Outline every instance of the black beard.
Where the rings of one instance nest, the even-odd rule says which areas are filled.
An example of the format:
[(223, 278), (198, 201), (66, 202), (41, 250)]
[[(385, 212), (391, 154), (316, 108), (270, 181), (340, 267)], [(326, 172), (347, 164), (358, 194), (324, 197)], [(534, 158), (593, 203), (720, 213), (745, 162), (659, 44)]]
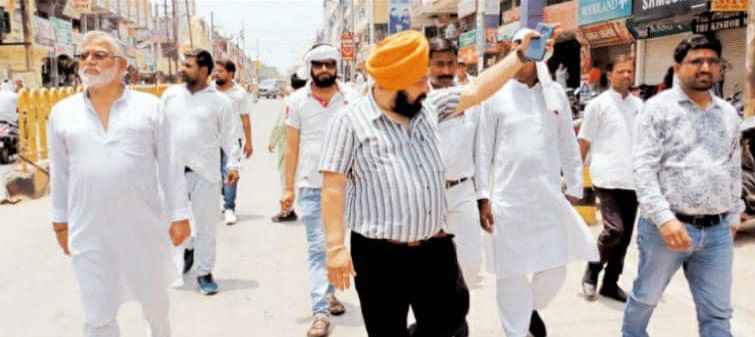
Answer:
[(335, 85), (336, 81), (336, 76), (328, 76), (325, 78), (320, 78), (316, 76), (312, 75), (312, 80), (314, 85), (320, 88), (326, 88)]
[(224, 86), (227, 82), (226, 80), (218, 79), (216, 79), (215, 83), (219, 86)]
[(402, 90), (397, 92), (394, 102), (393, 111), (397, 113), (410, 119), (414, 118), (422, 109), (422, 101), (426, 98), (426, 94), (420, 94), (415, 101), (410, 103), (406, 92)]

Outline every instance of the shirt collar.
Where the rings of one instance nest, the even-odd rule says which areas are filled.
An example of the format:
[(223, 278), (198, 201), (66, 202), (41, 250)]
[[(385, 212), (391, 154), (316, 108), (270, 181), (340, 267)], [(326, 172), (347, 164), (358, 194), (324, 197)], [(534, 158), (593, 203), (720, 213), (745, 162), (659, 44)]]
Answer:
[(212, 92), (216, 92), (219, 90), (213, 85), (208, 85), (203, 89), (193, 93), (189, 90), (188, 85), (189, 84), (183, 84), (179, 85), (185, 90), (185, 92), (191, 95), (194, 95), (202, 93)]
[[(369, 89), (367, 97), (370, 103), (370, 109), (367, 110), (367, 116), (369, 120), (374, 121), (380, 118), (385, 116), (382, 110), (378, 105), (374, 97), (372, 86)], [(410, 125), (413, 126), (420, 120), (424, 117), (426, 107), (424, 103), (422, 109), (415, 117), (410, 120)]]
[[(331, 105), (336, 97), (343, 95), (343, 85), (340, 81), (336, 81), (337, 93), (331, 98), (330, 102), (327, 102), (327, 106), (324, 106), (326, 108)], [(307, 88), (306, 92), (309, 98), (310, 98), (316, 101), (323, 106), (323, 103), (317, 98), (313, 95), (312, 91), (313, 85), (312, 81), (308, 81), (311, 82), (307, 84)]]
[[(117, 104), (118, 105), (127, 101), (131, 95), (131, 90), (126, 86), (124, 86), (124, 88), (123, 92), (119, 98), (114, 101), (113, 106), (114, 108)], [(88, 90), (84, 90), (83, 95), (83, 99), (86, 106), (92, 108), (93, 111), (94, 109), (92, 103), (89, 96), (89, 92)]]
[[(678, 103), (691, 105), (697, 107), (697, 104), (687, 95), (685, 91), (681, 89), (680, 85), (674, 85), (670, 90), (676, 93)], [(707, 110), (717, 108), (715, 109), (721, 108), (720, 102), (711, 90), (710, 92), (711, 98), (711, 104)]]
[(618, 100), (622, 102), (624, 102), (630, 99), (631, 94), (632, 96), (631, 92), (628, 92), (626, 96), (624, 96), (613, 88), (609, 86), (609, 88), (607, 90), (608, 93)]

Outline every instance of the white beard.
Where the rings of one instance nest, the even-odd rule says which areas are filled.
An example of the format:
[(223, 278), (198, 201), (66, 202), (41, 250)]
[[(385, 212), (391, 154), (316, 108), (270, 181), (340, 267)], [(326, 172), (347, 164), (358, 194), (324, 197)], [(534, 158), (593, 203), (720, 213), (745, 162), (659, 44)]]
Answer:
[(117, 71), (116, 67), (112, 67), (101, 72), (97, 75), (92, 75), (88, 74), (82, 69), (79, 70), (79, 75), (81, 79), (83, 85), (87, 87), (94, 88), (101, 87), (110, 83), (115, 79), (117, 75)]

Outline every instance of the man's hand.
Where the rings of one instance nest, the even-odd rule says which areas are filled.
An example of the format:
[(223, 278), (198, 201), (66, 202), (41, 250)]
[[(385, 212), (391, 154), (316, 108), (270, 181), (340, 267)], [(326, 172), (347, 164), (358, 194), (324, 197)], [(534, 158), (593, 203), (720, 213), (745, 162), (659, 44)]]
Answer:
[(170, 226), (169, 233), (171, 240), (174, 246), (178, 246), (184, 242), (191, 234), (191, 229), (190, 224), (188, 220), (180, 220), (172, 222)]
[(244, 153), (244, 154), (247, 159), (251, 157), (253, 153), (253, 147), (251, 143), (250, 142), (246, 142), (243, 149)]
[(237, 183), (240, 177), (237, 169), (231, 169), (233, 170), (229, 170), (225, 183), (227, 185), (233, 185)]
[(344, 245), (328, 248), (326, 263), (328, 279), (331, 284), (337, 289), (342, 290), (348, 289), (350, 286), (352, 276), (356, 276), (349, 251)]
[(735, 223), (737, 224), (732, 224), (730, 228), (732, 237), (732, 239), (733, 241), (736, 237), (739, 230), (741, 226), (741, 223)]
[(280, 201), (281, 207), (281, 209), (286, 211), (290, 210), (293, 206), (295, 199), (295, 194), (293, 190), (294, 189), (286, 189)]
[[(540, 34), (534, 31), (525, 35), (519, 45), (516, 49), (517, 52), (526, 53), (527, 50), (531, 41), (534, 39), (540, 38)], [(553, 33), (547, 42), (546, 50), (552, 50), (554, 45), (557, 38), (561, 33), (561, 28), (560, 24), (554, 24), (553, 27)]]
[(68, 247), (68, 223), (53, 223), (53, 228), (59, 245), (63, 251), (65, 255), (71, 255)]
[(692, 245), (692, 241), (686, 229), (686, 226), (677, 219), (672, 219), (661, 225), (659, 229), (660, 233), (668, 248), (673, 251), (682, 252), (688, 251)]
[(482, 228), (487, 232), (492, 234), (494, 229), (494, 218), (492, 212), (492, 208), (489, 199), (479, 199), (478, 202), (478, 207), (480, 218), (480, 223)]

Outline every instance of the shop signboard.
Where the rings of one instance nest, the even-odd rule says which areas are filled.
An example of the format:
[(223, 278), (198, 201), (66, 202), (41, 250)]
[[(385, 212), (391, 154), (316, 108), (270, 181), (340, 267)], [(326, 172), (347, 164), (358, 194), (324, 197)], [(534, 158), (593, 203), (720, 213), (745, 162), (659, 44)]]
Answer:
[(501, 42), (504, 41), (512, 41), (513, 37), (516, 32), (521, 26), (520, 22), (511, 22), (513, 23), (506, 24), (499, 27), (497, 31), (497, 41)]
[(476, 29), (463, 33), (459, 35), (459, 48), (462, 48), (476, 44), (476, 34), (477, 30)]
[(635, 23), (632, 21), (628, 21), (627, 25), (630, 31), (636, 39), (649, 39), (678, 34), (691, 31), (691, 21), (683, 22), (661, 22), (639, 23)]
[(633, 20), (636, 22), (641, 22), (655, 20), (672, 17), (676, 15), (688, 14), (692, 11), (698, 10), (703, 11), (707, 8), (708, 0), (635, 0), (633, 7)]
[(626, 27), (623, 21), (611, 21), (588, 26), (581, 27), (580, 30), (582, 35), (588, 43), (591, 48), (596, 48), (629, 43), (633, 41), (633, 37)]
[(350, 32), (344, 32), (341, 36), (341, 55), (343, 60), (348, 61), (353, 60), (355, 51), (353, 34)]
[(578, 6), (579, 24), (580, 26), (626, 17), (632, 14), (632, 0), (579, 0)]
[(722, 12), (710, 12), (702, 14), (692, 21), (692, 29), (695, 34), (704, 34), (717, 31), (740, 28), (746, 27), (747, 19), (746, 12), (736, 12), (732, 13)]
[(746, 12), (748, 9), (748, 0), (711, 0), (711, 11), (716, 12), (734, 12), (741, 11)]

